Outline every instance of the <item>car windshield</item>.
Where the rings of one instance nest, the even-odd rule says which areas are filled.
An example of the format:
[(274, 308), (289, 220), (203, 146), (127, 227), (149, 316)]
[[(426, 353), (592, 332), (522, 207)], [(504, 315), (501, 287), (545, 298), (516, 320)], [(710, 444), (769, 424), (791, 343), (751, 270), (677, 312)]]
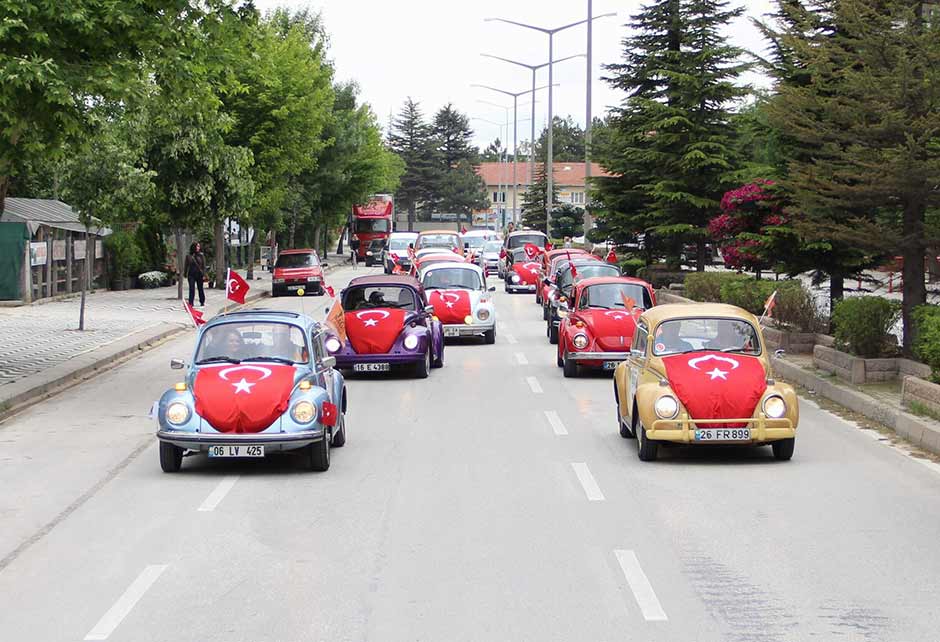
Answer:
[(508, 248), (512, 249), (524, 247), (526, 244), (530, 243), (540, 247), (545, 247), (547, 240), (544, 235), (537, 233), (531, 234), (522, 234), (513, 236), (508, 239)]
[(462, 289), (477, 290), (482, 288), (483, 284), (479, 274), (475, 270), (459, 268), (438, 268), (440, 269), (429, 270), (424, 276), (422, 282), (425, 289)]
[(647, 289), (640, 284), (613, 284), (606, 284), (594, 285), (584, 289), (579, 302), (579, 308), (625, 309), (625, 299), (633, 301), (633, 306), (645, 309), (652, 307), (652, 299)]
[(282, 254), (278, 256), (275, 266), (277, 268), (297, 268), (310, 267), (319, 265), (319, 260), (315, 253), (300, 253)]
[[(620, 272), (616, 266), (603, 263), (598, 261), (583, 265), (575, 265), (578, 279), (594, 278), (592, 277), (620, 276)], [(560, 287), (570, 286), (574, 281), (570, 267), (561, 274), (559, 281)]]
[(458, 238), (456, 234), (431, 234), (419, 237), (416, 247), (421, 248), (454, 248), (458, 247)]
[(299, 327), (283, 323), (273, 322), (239, 322), (216, 325), (205, 330), (201, 335), (195, 361), (197, 365), (218, 362), (272, 361), (290, 363), (299, 363), (308, 361), (307, 345), (304, 333)]
[(366, 286), (350, 288), (346, 291), (342, 305), (346, 311), (378, 308), (395, 308), (414, 311), (416, 307), (414, 291), (410, 287), (391, 285), (383, 286)]
[(492, 240), (486, 242), (483, 247), (483, 251), (486, 252), (498, 253), (502, 247), (502, 243), (497, 240)]
[(466, 236), (468, 237), (463, 237), (463, 241), (466, 247), (473, 249), (477, 249), (483, 247), (486, 242), (485, 238), (481, 236)]
[(756, 331), (750, 323), (739, 319), (709, 318), (688, 318), (665, 321), (657, 327), (652, 354), (658, 356), (697, 351), (708, 351), (731, 352), (758, 355), (762, 352)]
[(399, 238), (395, 239), (391, 239), (388, 246), (390, 250), (407, 250), (409, 244), (413, 242), (413, 239)]
[(390, 231), (390, 220), (385, 218), (356, 218), (354, 222), (354, 232), (359, 233), (385, 233)]

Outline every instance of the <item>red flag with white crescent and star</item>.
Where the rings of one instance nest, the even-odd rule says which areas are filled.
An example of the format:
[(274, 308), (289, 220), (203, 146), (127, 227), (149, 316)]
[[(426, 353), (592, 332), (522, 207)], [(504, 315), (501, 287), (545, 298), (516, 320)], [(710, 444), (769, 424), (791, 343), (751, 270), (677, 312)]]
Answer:
[[(766, 389), (766, 374), (760, 360), (756, 357), (738, 354), (729, 354), (702, 351), (664, 357), (663, 361), (670, 385), (693, 419), (718, 419), (751, 418)], [(707, 428), (743, 428), (743, 424), (702, 424)]]
[(345, 312), (344, 316), (346, 333), (353, 348), (358, 354), (380, 354), (387, 353), (394, 344), (401, 332), (406, 314), (404, 310), (395, 308), (373, 308), (371, 309)]
[(194, 325), (198, 329), (202, 325), (206, 324), (207, 322), (203, 317), (203, 312), (195, 310), (189, 303), (184, 301), (184, 307)]
[(534, 285), (537, 283), (539, 271), (539, 264), (535, 262), (531, 262), (519, 263), (517, 262), (512, 265), (513, 270), (520, 278), (520, 284), (527, 285)]
[(227, 298), (240, 304), (244, 304), (246, 296), (250, 287), (247, 281), (235, 271), (229, 268), (227, 272)]
[(434, 308), (434, 313), (443, 324), (451, 324), (464, 323), (466, 317), (470, 315), (472, 310), (469, 292), (465, 290), (433, 290), (429, 297), (429, 302)]
[(197, 374), (193, 386), (196, 412), (221, 433), (248, 434), (261, 432), (270, 426), (287, 410), (293, 386), (295, 369), (292, 365), (254, 363), (250, 364), (225, 364), (218, 366), (203, 366)]
[(535, 259), (542, 252), (541, 248), (540, 248), (532, 243), (526, 243), (524, 246), (524, 252), (526, 256), (530, 261)]

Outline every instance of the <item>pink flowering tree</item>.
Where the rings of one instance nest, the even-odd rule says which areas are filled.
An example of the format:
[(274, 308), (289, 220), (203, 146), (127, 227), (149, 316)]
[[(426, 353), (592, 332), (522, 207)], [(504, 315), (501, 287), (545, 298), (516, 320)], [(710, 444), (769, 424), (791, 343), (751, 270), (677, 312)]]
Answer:
[(775, 231), (787, 223), (779, 194), (775, 191), (775, 182), (768, 180), (759, 180), (725, 193), (721, 203), (721, 214), (710, 221), (708, 229), (711, 236), (719, 245), (726, 267), (741, 271), (754, 271), (758, 273), (771, 267), (772, 246), (775, 239)]

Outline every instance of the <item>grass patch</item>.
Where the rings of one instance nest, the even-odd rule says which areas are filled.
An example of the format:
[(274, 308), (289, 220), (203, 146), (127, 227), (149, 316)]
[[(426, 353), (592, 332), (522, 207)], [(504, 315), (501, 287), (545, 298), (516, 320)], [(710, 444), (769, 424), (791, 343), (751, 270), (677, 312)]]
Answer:
[(908, 404), (907, 408), (911, 413), (916, 415), (929, 418), (940, 422), (940, 413), (927, 405), (917, 401), (912, 401)]

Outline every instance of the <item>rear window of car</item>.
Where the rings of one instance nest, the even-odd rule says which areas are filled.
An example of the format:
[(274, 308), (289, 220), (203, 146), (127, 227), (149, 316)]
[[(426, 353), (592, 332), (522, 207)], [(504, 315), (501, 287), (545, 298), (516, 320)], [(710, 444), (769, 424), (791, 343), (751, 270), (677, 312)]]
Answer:
[(414, 241), (411, 239), (398, 238), (400, 239), (391, 239), (389, 242), (389, 249), (394, 250), (403, 250), (408, 248), (409, 244)]
[(301, 253), (295, 254), (283, 254), (279, 255), (275, 265), (278, 268), (295, 268), (310, 267), (319, 265), (318, 256), (314, 253)]
[(452, 235), (446, 234), (432, 234), (419, 237), (416, 247), (421, 248), (438, 247), (453, 248), (458, 247), (458, 238), (456, 234)]
[(484, 252), (499, 252), (502, 246), (501, 242), (497, 240), (495, 241), (491, 240), (486, 242), (483, 249)]

